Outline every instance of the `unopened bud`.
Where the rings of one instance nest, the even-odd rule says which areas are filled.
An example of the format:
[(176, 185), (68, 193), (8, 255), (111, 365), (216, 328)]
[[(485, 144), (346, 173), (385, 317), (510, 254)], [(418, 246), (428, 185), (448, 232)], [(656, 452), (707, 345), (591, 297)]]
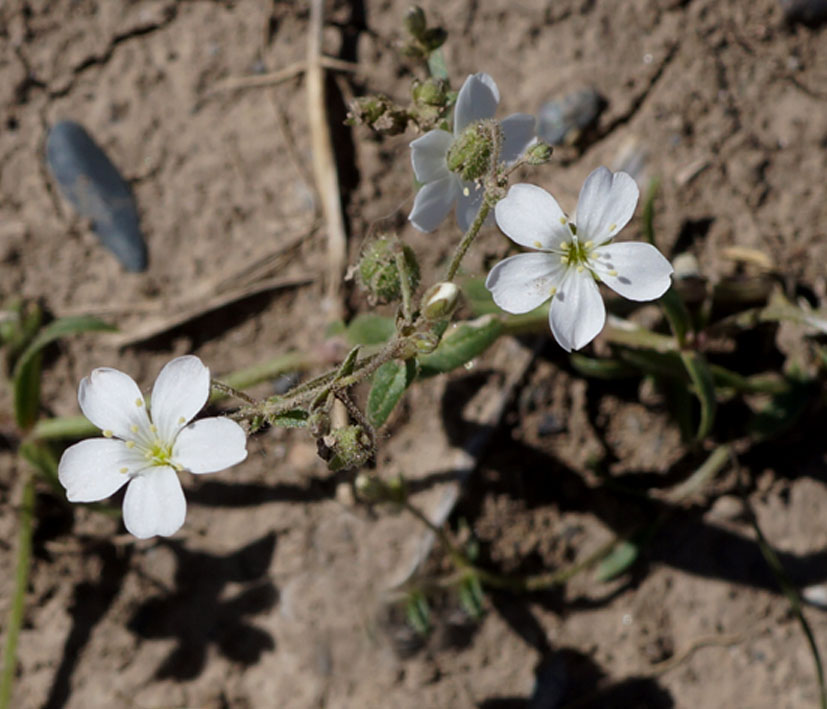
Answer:
[(423, 316), (428, 320), (434, 321), (450, 317), (458, 304), (460, 292), (458, 287), (454, 284), (450, 282), (442, 282), (431, 287), (425, 294), (422, 299), (421, 311)]
[(454, 141), (448, 151), (446, 159), (448, 169), (457, 174), (464, 180), (472, 181), (483, 177), (490, 170), (494, 148), (494, 139), (493, 130), (502, 130), (493, 120), (474, 122), (464, 130)]
[(540, 165), (549, 161), (553, 151), (552, 147), (548, 144), (542, 141), (538, 141), (527, 150), (526, 155), (526, 160), (529, 165)]
[(430, 106), (444, 106), (448, 100), (448, 86), (445, 80), (431, 77), (423, 82), (416, 82), (412, 89), (412, 96), (415, 103)]
[(403, 24), (408, 33), (413, 37), (417, 39), (421, 39), (427, 27), (427, 25), (424, 11), (419, 6), (411, 6), (407, 11), (403, 19)]
[(321, 438), (329, 433), (331, 423), (329, 413), (325, 410), (316, 410), (308, 417), (308, 427), (312, 435), (317, 438)]
[(404, 479), (400, 476), (388, 483), (375, 475), (360, 473), (356, 478), (354, 484), (357, 493), (363, 501), (374, 504), (385, 502), (400, 504), (404, 503), (407, 498), (407, 488)]
[(434, 51), (443, 45), (447, 38), (447, 31), (440, 27), (434, 27), (426, 30), (423, 34), (421, 41), (429, 52), (433, 52)]
[(357, 425), (351, 425), (334, 430), (317, 441), (318, 452), (321, 457), (326, 460), (330, 470), (334, 472), (359, 468), (369, 460), (374, 455), (374, 449), (371, 439), (362, 427)]
[(379, 302), (392, 302), (400, 299), (402, 295), (399, 267), (396, 254), (403, 253), (403, 265), (412, 291), (418, 287), (420, 275), (418, 264), (414, 252), (409, 246), (405, 245), (393, 234), (383, 234), (372, 240), (365, 247), (358, 268), (360, 284)]
[(351, 102), (349, 109), (347, 123), (351, 125), (363, 124), (380, 133), (387, 135), (397, 135), (403, 133), (406, 129), (409, 118), (407, 111), (403, 108), (398, 106), (387, 97), (380, 95), (360, 97)]

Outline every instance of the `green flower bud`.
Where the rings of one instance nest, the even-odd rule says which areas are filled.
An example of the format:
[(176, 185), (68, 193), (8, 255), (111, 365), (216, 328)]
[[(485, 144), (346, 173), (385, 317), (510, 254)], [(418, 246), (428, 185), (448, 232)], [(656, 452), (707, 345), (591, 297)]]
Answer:
[(383, 234), (370, 241), (365, 248), (358, 266), (359, 282), (378, 302), (392, 302), (400, 299), (402, 294), (396, 255), (401, 252), (404, 256), (404, 264), (412, 291), (419, 286), (420, 273), (415, 254), (409, 246), (402, 244), (396, 236), (391, 234)]
[(396, 135), (405, 132), (409, 118), (408, 111), (398, 106), (387, 97), (381, 95), (358, 97), (350, 105), (346, 123), (353, 125), (363, 124), (380, 133), (387, 135)]
[(447, 38), (447, 31), (440, 27), (434, 27), (426, 30), (423, 34), (421, 40), (429, 52), (433, 52), (434, 51), (443, 45)]
[(499, 125), (492, 120), (474, 122), (466, 128), (454, 141), (447, 153), (447, 165), (449, 170), (458, 174), (463, 180), (472, 181), (482, 177), (490, 170), (494, 148), (495, 131), (501, 131)]
[(526, 154), (527, 163), (530, 165), (540, 165), (549, 161), (553, 151), (552, 147), (548, 144), (542, 141), (539, 141), (529, 148)]
[(334, 430), (317, 441), (318, 453), (326, 461), (330, 470), (334, 472), (359, 468), (367, 462), (374, 454), (374, 448), (371, 439), (360, 425), (352, 425)]
[(421, 302), (421, 311), (423, 316), (428, 320), (434, 321), (450, 317), (458, 304), (460, 292), (458, 287), (454, 284), (450, 282), (442, 282), (431, 287), (424, 295)]
[(403, 25), (409, 34), (416, 39), (421, 39), (426, 30), (427, 26), (424, 10), (417, 6), (411, 6), (407, 11), (403, 19)]
[(404, 479), (400, 476), (393, 480), (387, 482), (374, 475), (360, 473), (356, 478), (354, 484), (359, 497), (366, 502), (373, 504), (387, 502), (398, 504), (404, 503), (407, 498), (407, 489)]
[(436, 106), (440, 107), (445, 106), (448, 100), (448, 83), (444, 80), (431, 77), (423, 82), (415, 82), (412, 89), (412, 96), (415, 103), (430, 106)]

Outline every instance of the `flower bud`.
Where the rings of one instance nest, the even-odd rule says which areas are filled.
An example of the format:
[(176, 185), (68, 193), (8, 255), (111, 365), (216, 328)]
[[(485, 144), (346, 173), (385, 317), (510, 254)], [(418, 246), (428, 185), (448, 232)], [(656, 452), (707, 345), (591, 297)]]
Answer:
[(351, 425), (334, 430), (317, 441), (317, 445), (319, 456), (326, 460), (330, 470), (334, 472), (359, 468), (369, 460), (374, 455), (374, 446), (369, 436), (360, 425)]
[(404, 479), (400, 476), (388, 483), (375, 475), (361, 473), (355, 478), (354, 485), (357, 493), (363, 501), (373, 504), (387, 502), (398, 504), (404, 503), (407, 498), (407, 489)]
[(399, 300), (402, 294), (397, 254), (403, 254), (403, 265), (412, 291), (418, 287), (420, 275), (417, 261), (413, 250), (400, 242), (396, 235), (384, 234), (370, 241), (365, 248), (358, 266), (359, 282), (378, 302), (389, 302)]
[(349, 109), (347, 123), (351, 125), (364, 124), (379, 133), (387, 135), (398, 135), (406, 130), (409, 117), (406, 110), (398, 106), (387, 97), (379, 95), (360, 97), (351, 102)]
[(540, 165), (549, 161), (553, 151), (552, 147), (548, 144), (542, 141), (538, 141), (527, 150), (526, 155), (526, 160), (529, 165)]
[(422, 299), (421, 310), (423, 316), (429, 321), (439, 320), (450, 317), (458, 304), (460, 292), (458, 287), (454, 284), (450, 282), (442, 282), (431, 287), (425, 294)]
[(412, 96), (415, 103), (430, 106), (443, 106), (447, 103), (448, 97), (448, 85), (445, 80), (431, 77), (424, 81), (414, 83), (412, 90)]
[(427, 26), (424, 10), (417, 6), (411, 6), (407, 11), (403, 19), (403, 25), (409, 34), (416, 39), (421, 39), (426, 30)]
[(446, 157), (448, 169), (457, 174), (464, 180), (471, 181), (481, 178), (490, 170), (494, 149), (494, 130), (502, 130), (494, 121), (478, 121), (467, 127), (454, 141), (450, 147)]

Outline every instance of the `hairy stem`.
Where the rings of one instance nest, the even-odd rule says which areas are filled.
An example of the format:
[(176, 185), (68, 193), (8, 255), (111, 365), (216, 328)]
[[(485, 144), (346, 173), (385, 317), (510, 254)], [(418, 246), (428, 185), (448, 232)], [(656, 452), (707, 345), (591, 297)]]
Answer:
[(475, 219), (465, 234), (457, 247), (447, 271), (446, 276), (444, 280), (449, 281), (453, 280), (461, 264), (463, 258), (478, 234), (490, 211), (491, 207), (486, 194), (483, 198), (482, 203)]

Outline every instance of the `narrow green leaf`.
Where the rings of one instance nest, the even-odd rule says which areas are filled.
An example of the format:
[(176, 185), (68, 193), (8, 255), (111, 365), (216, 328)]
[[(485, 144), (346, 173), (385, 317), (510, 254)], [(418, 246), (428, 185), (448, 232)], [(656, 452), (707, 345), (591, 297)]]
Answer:
[(764, 440), (784, 433), (793, 427), (808, 408), (812, 399), (817, 393), (812, 381), (801, 375), (789, 374), (787, 379), (790, 389), (772, 397), (768, 404), (754, 415), (747, 425), (748, 431), (759, 440)]
[(429, 53), (428, 60), (428, 68), (432, 77), (439, 79), (443, 79), (447, 80), (449, 78), (442, 50), (438, 48)]
[(595, 573), (595, 579), (601, 583), (609, 581), (624, 573), (635, 563), (639, 556), (641, 548), (639, 542), (632, 540), (628, 540), (622, 542), (614, 547), (610, 553), (606, 555), (598, 566)]
[(62, 494), (63, 489), (58, 480), (58, 462), (51, 449), (44, 443), (29, 441), (22, 442), (18, 450), (20, 456), (26, 460), (54, 490), (58, 491)]
[(484, 592), (478, 576), (475, 574), (469, 574), (462, 579), (458, 589), (459, 599), (463, 608), (470, 617), (476, 620), (481, 619), (484, 613)]
[(700, 403), (700, 419), (695, 436), (697, 440), (703, 440), (711, 431), (714, 421), (717, 404), (713, 377), (704, 357), (699, 352), (681, 351), (681, 358), (693, 384)]
[(26, 358), (21, 367), (22, 357), (15, 369), (13, 384), (14, 390), (14, 406), (16, 423), (22, 430), (28, 430), (35, 422), (38, 414), (40, 397), (40, 384), (42, 353), (38, 351)]
[(356, 360), (361, 346), (357, 345), (347, 355), (340, 366), (336, 374), (336, 379), (349, 376), (353, 371)]
[(575, 370), (582, 375), (588, 377), (610, 380), (638, 376), (639, 372), (638, 369), (627, 363), (614, 359), (601, 359), (588, 357), (577, 353), (570, 354), (570, 362)]
[(302, 409), (294, 409), (282, 413), (268, 420), (274, 426), (288, 428), (302, 428), (306, 427), (309, 416), (308, 412)]
[(409, 594), (406, 604), (406, 617), (408, 622), (414, 629), (418, 633), (423, 636), (427, 635), (431, 629), (429, 605), (425, 596), (421, 591), (415, 590)]
[(451, 371), (463, 365), (484, 352), (504, 331), (503, 322), (489, 314), (472, 321), (460, 323), (446, 334), (435, 351), (419, 358), (420, 370), (420, 377), (426, 377)]
[(692, 322), (691, 317), (678, 291), (672, 285), (663, 296), (658, 301), (669, 323), (673, 333), (678, 342), (682, 347), (685, 343), (687, 334), (690, 330), (692, 326)]
[(55, 320), (40, 331), (17, 360), (13, 374), (14, 388), (15, 415), (18, 426), (25, 430), (31, 427), (35, 422), (39, 406), (41, 352), (49, 344), (63, 337), (88, 331), (114, 331), (114, 327), (96, 318), (89, 316), (76, 316)]
[(375, 427), (381, 426), (386, 420), (416, 375), (416, 365), (412, 359), (404, 362), (396, 361), (389, 361), (384, 364), (375, 372), (367, 403), (367, 416), (370, 423)]
[(351, 346), (362, 345), (372, 345), (381, 344), (389, 340), (396, 333), (395, 320), (391, 317), (368, 314), (359, 314), (349, 323), (345, 331), (346, 338)]
[(73, 416), (44, 419), (37, 422), (32, 429), (30, 434), (32, 438), (42, 440), (79, 439), (100, 435), (100, 430), (84, 416)]

